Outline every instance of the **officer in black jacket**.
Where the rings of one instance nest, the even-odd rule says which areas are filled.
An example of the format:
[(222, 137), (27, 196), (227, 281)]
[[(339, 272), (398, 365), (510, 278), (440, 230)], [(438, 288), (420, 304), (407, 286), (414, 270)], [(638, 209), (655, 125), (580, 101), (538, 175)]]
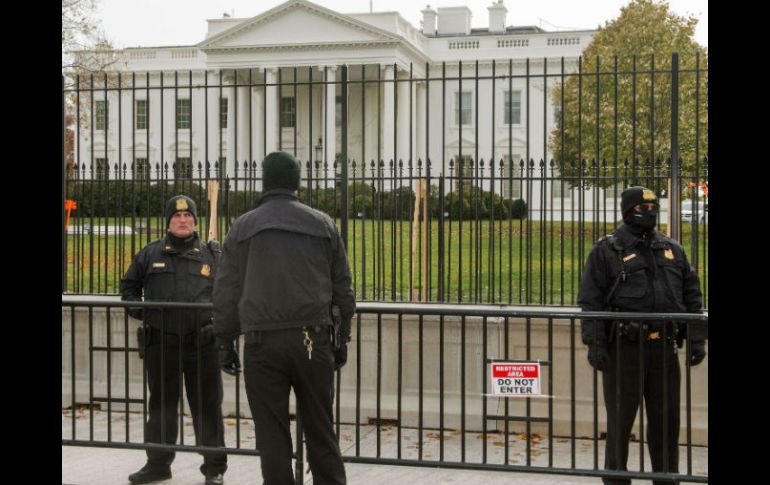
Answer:
[[(640, 401), (639, 391), (641, 378), (648, 426), (646, 432), (653, 471), (678, 472), (678, 458), (680, 371), (676, 346), (682, 347), (687, 326), (675, 327), (673, 322), (582, 320), (582, 342), (588, 346), (588, 359), (591, 365), (603, 372), (603, 390), (607, 419), (607, 436), (605, 454), (605, 469), (626, 470), (629, 437)], [(596, 311), (701, 313), (701, 292), (697, 275), (688, 262), (683, 249), (677, 242), (654, 230), (660, 206), (655, 193), (643, 187), (635, 186), (622, 191), (621, 206), (624, 223), (615, 233), (600, 239), (591, 251), (581, 280), (578, 302), (583, 311)], [(692, 324), (687, 363), (692, 366), (699, 364), (705, 356), (705, 332)], [(604, 484), (627, 485), (632, 480), (604, 478)], [(619, 387), (620, 403), (615, 402)]]
[[(263, 161), (264, 193), (255, 209), (238, 218), (227, 233), (214, 290), (214, 325), (223, 368), (230, 372), (239, 368), (234, 340), (240, 333), (245, 335), (244, 362), (246, 392), (254, 421), (264, 483), (272, 485), (294, 484), (291, 467), (292, 451), (289, 416), (289, 392), (293, 386), (307, 439), (308, 460), (314, 483), (340, 485), (346, 482), (345, 470), (333, 428), (333, 374), (346, 360), (350, 321), (355, 311), (355, 302), (344, 244), (332, 219), (326, 215), (301, 203), (295, 195), (299, 185), (299, 166), (295, 158), (284, 152), (272, 152)], [(341, 318), (339, 338), (333, 340), (332, 306), (338, 306)]]
[[(211, 312), (198, 310), (135, 309), (129, 309), (129, 315), (144, 320), (144, 326), (139, 328), (139, 343), (145, 359), (149, 389), (149, 418), (145, 428), (145, 442), (175, 444), (177, 439), (180, 380), (183, 374), (197, 443), (206, 446), (224, 446), (224, 428), (221, 410), (222, 396), (222, 382), (214, 337)], [(166, 237), (150, 243), (136, 255), (120, 285), (122, 299), (128, 301), (207, 302), (211, 302), (219, 248), (217, 242), (203, 243), (195, 230), (197, 209), (194, 201), (182, 194), (168, 200), (165, 210), (168, 231)], [(146, 483), (171, 478), (170, 466), (175, 456), (173, 451), (147, 450), (147, 463), (141, 470), (128, 476), (131, 483)], [(223, 484), (223, 474), (227, 468), (227, 455), (223, 453), (204, 453), (204, 462), (200, 469), (206, 478), (206, 485)]]

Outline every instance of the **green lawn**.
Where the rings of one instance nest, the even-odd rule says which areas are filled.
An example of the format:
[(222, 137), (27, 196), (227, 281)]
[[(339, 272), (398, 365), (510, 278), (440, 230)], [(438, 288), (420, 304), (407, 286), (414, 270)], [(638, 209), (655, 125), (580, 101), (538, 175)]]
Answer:
[[(525, 304), (574, 305), (581, 271), (586, 257), (597, 238), (613, 230), (609, 224), (525, 221), (464, 221), (444, 222), (444, 252), (439, 251), (439, 222), (432, 220), (429, 232), (429, 255), (427, 291), (431, 301), (440, 301), (439, 258), (444, 260), (444, 301)], [(418, 263), (422, 257), (420, 244), (413, 267), (411, 257), (412, 225), (407, 221), (374, 221), (348, 220), (348, 253), (356, 296), (358, 300), (409, 301), (411, 288), (416, 301), (421, 290), (422, 271)], [(68, 235), (67, 270), (68, 291), (76, 293), (117, 293), (120, 278), (127, 268), (133, 253), (162, 234), (155, 229), (149, 236), (145, 230), (135, 235)], [(708, 242), (707, 226), (700, 226), (697, 243), (699, 258), (698, 271), (706, 300), (708, 287), (707, 270)], [(119, 225), (131, 226), (131, 220), (96, 219), (83, 221), (94, 226)], [(687, 224), (683, 229), (683, 245), (689, 257), (692, 252), (692, 228)], [(162, 222), (155, 218), (150, 227), (161, 227)], [(204, 228), (209, 224), (204, 218), (201, 222)], [(71, 225), (78, 225), (74, 218)]]

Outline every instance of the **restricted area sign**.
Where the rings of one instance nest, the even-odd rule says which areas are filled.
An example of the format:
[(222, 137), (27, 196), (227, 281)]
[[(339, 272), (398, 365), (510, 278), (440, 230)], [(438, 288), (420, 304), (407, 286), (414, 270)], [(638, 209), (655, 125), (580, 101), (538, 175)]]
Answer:
[(491, 386), (493, 395), (508, 396), (540, 396), (541, 392), (540, 377), (540, 362), (495, 362), (490, 364)]

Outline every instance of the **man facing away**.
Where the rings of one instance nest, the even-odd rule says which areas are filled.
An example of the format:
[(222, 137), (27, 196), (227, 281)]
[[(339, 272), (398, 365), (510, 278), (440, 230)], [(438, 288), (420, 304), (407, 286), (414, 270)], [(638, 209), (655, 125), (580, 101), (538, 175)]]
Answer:
[[(355, 302), (344, 244), (332, 219), (325, 214), (300, 203), (296, 194), (299, 184), (299, 165), (295, 158), (283, 151), (268, 154), (262, 163), (264, 192), (257, 207), (238, 218), (230, 229), (224, 243), (221, 263), (214, 287), (214, 327), (220, 354), (220, 363), (227, 372), (237, 371), (239, 365), (233, 339), (244, 333), (244, 376), (247, 396), (254, 421), (264, 483), (268, 485), (289, 485), (294, 483), (291, 465), (292, 451), (289, 416), (289, 392), (293, 388), (307, 438), (308, 460), (315, 484), (341, 485), (346, 483), (345, 471), (333, 426), (333, 371), (345, 364), (351, 319), (355, 311)], [(338, 307), (341, 318), (337, 333), (331, 316), (333, 306)]]

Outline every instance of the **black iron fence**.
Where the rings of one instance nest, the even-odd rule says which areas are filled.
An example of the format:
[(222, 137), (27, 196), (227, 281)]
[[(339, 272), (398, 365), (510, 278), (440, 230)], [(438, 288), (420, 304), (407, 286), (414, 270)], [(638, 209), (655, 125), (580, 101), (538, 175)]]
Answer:
[[(653, 472), (647, 452), (647, 415), (656, 404), (639, 402), (638, 419), (632, 430), (628, 471), (604, 471), (603, 455), (614, 451), (605, 448), (606, 422), (598, 372), (587, 364), (578, 326), (582, 318), (622, 321), (676, 321), (687, 326), (689, 335), (705, 331), (709, 316), (686, 314), (653, 314), (528, 310), (497, 306), (360, 302), (353, 322), (348, 364), (337, 373), (335, 391), (335, 428), (346, 462), (529, 472), (604, 477), (677, 480), (707, 484), (707, 385), (708, 361), (695, 368), (682, 364), (678, 472)], [(62, 296), (62, 444), (136, 449), (163, 448), (184, 451), (201, 451), (186, 423), (190, 416), (180, 417), (181, 436), (175, 446), (144, 443), (147, 395), (143, 361), (137, 359), (136, 324), (122, 310), (129, 305), (114, 298)], [(253, 424), (245, 400), (242, 379), (224, 375), (225, 450), (230, 454), (256, 455)], [(539, 364), (540, 393), (506, 397), (492, 393), (491, 364), (503, 363)], [(129, 303), (133, 307), (208, 309), (209, 304)], [(303, 470), (302, 431), (293, 419), (298, 474)], [(652, 348), (640, 343), (640, 375), (644, 375), (645, 352)], [(664, 394), (660, 406), (676, 408), (676, 398)], [(688, 337), (677, 358), (681, 360), (691, 345)], [(186, 409), (182, 397), (178, 409)]]
[[(221, 240), (235, 218), (254, 207), (261, 193), (261, 158), (276, 148), (293, 153), (303, 162), (299, 199), (333, 216), (346, 240), (357, 297), (362, 300), (563, 305), (574, 305), (582, 266), (594, 241), (613, 230), (620, 217), (620, 193), (624, 187), (642, 183), (656, 191), (663, 202), (659, 229), (682, 242), (701, 279), (705, 303), (708, 299), (708, 210), (707, 69), (698, 57), (680, 61), (674, 54), (669, 65), (644, 59), (585, 62), (557, 59), (408, 66), (356, 66), (234, 70), (70, 77), (63, 79), (64, 159), (63, 183), (62, 290), (74, 293), (114, 293), (132, 255), (148, 242), (164, 235), (163, 203), (170, 196), (183, 192), (198, 201), (200, 234), (207, 235), (212, 224)], [(217, 181), (216, 220), (211, 220), (212, 183)]]

